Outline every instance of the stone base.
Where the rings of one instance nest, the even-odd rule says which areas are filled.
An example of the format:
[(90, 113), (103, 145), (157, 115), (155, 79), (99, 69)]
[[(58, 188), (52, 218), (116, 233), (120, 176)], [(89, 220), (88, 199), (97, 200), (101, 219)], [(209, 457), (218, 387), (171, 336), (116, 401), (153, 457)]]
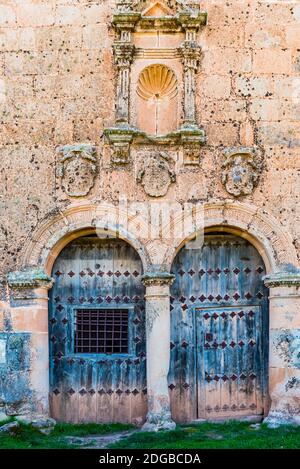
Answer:
[(300, 426), (300, 415), (294, 415), (281, 411), (270, 411), (269, 415), (264, 419), (263, 423), (265, 423), (268, 427), (269, 428), (277, 428), (283, 425), (287, 425)]
[(56, 424), (56, 422), (54, 419), (44, 415), (39, 415), (35, 414), (27, 415), (29, 414), (25, 415), (20, 415), (16, 417), (16, 421), (26, 425), (30, 425), (32, 427), (36, 429), (41, 433), (46, 435), (50, 434), (53, 430)]
[(176, 423), (172, 420), (171, 415), (170, 413), (156, 414), (152, 413), (148, 413), (147, 415), (147, 419), (141, 430), (150, 432), (165, 431), (174, 430), (176, 427)]

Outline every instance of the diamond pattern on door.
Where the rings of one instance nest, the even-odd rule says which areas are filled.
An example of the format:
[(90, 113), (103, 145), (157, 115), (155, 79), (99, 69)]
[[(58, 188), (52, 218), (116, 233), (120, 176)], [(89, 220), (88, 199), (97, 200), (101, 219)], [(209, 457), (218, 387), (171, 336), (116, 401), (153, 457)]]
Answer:
[(242, 308), (195, 309), (196, 324), (198, 403), (198, 414), (203, 418), (222, 418), (233, 412), (238, 416), (263, 413), (263, 403), (260, 385), (263, 378), (262, 374), (263, 370), (260, 365), (263, 360), (263, 352), (260, 340), (261, 328), (261, 306), (255, 306), (251, 307), (247, 306)]
[(56, 260), (53, 269), (56, 281), (49, 295), (50, 313), (49, 317), (50, 387), (50, 400), (51, 414), (56, 420), (76, 423), (81, 422), (130, 422), (145, 418), (147, 402), (146, 390), (146, 357), (144, 287), (141, 282), (142, 264), (140, 257), (130, 245), (119, 239), (100, 239), (96, 236), (78, 238), (65, 247)]
[[(195, 419), (239, 418), (239, 416), (262, 415), (267, 398), (268, 366), (268, 291), (262, 280), (265, 270), (262, 258), (255, 248), (247, 240), (228, 234), (207, 234), (201, 248), (193, 249), (181, 248), (172, 265), (172, 272), (176, 277), (171, 289), (171, 354), (169, 378), (172, 414), (174, 419), (179, 422), (185, 422)], [(183, 347), (183, 343), (189, 346)]]

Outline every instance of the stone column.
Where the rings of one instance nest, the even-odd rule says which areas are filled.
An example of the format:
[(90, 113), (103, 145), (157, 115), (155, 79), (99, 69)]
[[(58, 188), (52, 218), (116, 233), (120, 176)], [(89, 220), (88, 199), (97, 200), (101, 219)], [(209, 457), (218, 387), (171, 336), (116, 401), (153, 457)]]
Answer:
[(129, 106), (130, 84), (130, 67), (133, 59), (134, 49), (134, 45), (128, 41), (130, 41), (130, 32), (128, 32), (126, 36), (124, 31), (124, 35), (121, 36), (124, 41), (115, 41), (114, 46), (115, 62), (118, 70), (117, 87), (116, 114), (116, 123), (120, 125), (129, 125)]
[(198, 68), (201, 55), (201, 49), (197, 42), (197, 32), (199, 25), (187, 22), (182, 24), (185, 31), (185, 40), (180, 48), (184, 72), (184, 126), (196, 126), (196, 108), (195, 104), (196, 92), (196, 75)]
[(201, 25), (206, 24), (206, 15), (195, 17), (183, 13), (178, 15), (181, 21), (182, 27), (185, 32), (185, 40), (179, 49), (183, 66), (183, 81), (184, 91), (183, 114), (183, 121), (180, 130), (183, 147), (183, 158), (184, 164), (199, 164), (200, 158), (200, 145), (205, 143), (205, 131), (199, 127), (196, 120), (196, 74), (198, 70), (202, 53), (201, 48), (197, 43), (197, 32)]
[(147, 369), (147, 384), (148, 406), (147, 420), (142, 430), (151, 431), (174, 429), (176, 425), (171, 418), (170, 401), (168, 385), (168, 376), (170, 361), (170, 286), (174, 280), (174, 276), (165, 272), (160, 273), (149, 273), (144, 275), (143, 282), (146, 287), (146, 327)]
[(112, 23), (116, 30), (118, 37), (113, 46), (116, 66), (118, 71), (117, 86), (116, 113), (116, 122), (119, 127), (129, 127), (129, 106), (130, 84), (130, 69), (134, 54), (135, 48), (132, 39), (132, 33), (135, 28), (135, 26), (142, 13), (138, 12), (132, 11), (132, 4), (131, 0), (117, 0), (117, 9), (114, 14)]
[[(38, 268), (28, 268), (22, 271), (12, 272), (8, 275), (8, 283), (10, 291), (10, 305), (11, 317), (10, 336), (17, 344), (22, 341), (22, 349), (20, 353), (23, 362), (15, 363), (16, 375), (21, 375), (25, 371), (22, 381), (12, 379), (12, 386), (20, 389), (11, 389), (11, 397), (10, 413), (14, 415), (26, 414), (41, 415), (47, 415), (49, 411), (49, 362), (48, 339), (48, 289), (52, 287), (54, 281)], [(22, 402), (18, 401), (19, 396)]]
[(132, 34), (141, 15), (141, 12), (132, 11), (132, 4), (131, 0), (117, 0), (117, 9), (114, 14), (112, 23), (115, 28), (117, 34), (117, 38), (113, 45), (115, 64), (117, 70), (116, 111), (115, 125), (111, 128), (103, 130), (112, 145), (111, 160), (112, 164), (128, 164), (130, 157), (130, 145), (133, 139), (133, 135), (135, 131), (130, 125), (130, 81), (131, 67), (134, 57), (135, 47), (132, 41)]
[(271, 406), (268, 417), (263, 421), (271, 427), (275, 427), (285, 424), (289, 424), (300, 425), (300, 272), (280, 272), (265, 276), (264, 281), (266, 286), (270, 288), (270, 327), (269, 360), (269, 392), (271, 400)]

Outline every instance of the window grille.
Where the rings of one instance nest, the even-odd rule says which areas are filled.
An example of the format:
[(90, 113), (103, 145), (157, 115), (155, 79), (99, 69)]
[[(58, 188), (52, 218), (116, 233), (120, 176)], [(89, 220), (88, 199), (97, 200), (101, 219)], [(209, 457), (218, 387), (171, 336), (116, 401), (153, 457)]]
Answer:
[(102, 353), (106, 354), (121, 353), (128, 353), (128, 310), (124, 309), (77, 309), (75, 313), (75, 330), (74, 353)]

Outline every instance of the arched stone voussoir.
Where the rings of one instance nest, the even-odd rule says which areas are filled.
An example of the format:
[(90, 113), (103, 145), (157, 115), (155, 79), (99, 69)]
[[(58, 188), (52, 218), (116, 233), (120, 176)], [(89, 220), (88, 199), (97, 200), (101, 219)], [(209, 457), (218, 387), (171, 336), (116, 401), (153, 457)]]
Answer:
[[(200, 216), (198, 218), (198, 230), (188, 234), (178, 243), (169, 246), (163, 263), (169, 270), (176, 255), (182, 247), (198, 233), (206, 233), (213, 231), (226, 232), (240, 236), (246, 239), (255, 246), (265, 262), (267, 273), (275, 272), (280, 270), (280, 266), (288, 264), (298, 266), (298, 261), (296, 251), (291, 236), (274, 216), (264, 210), (252, 205), (230, 200), (231, 201), (220, 201), (205, 204), (197, 209), (199, 212), (203, 211), (202, 223), (199, 222)], [(179, 216), (175, 221), (175, 223), (182, 225), (183, 221)]]
[(128, 214), (126, 210), (108, 203), (98, 204), (100, 205), (84, 203), (70, 206), (63, 212), (56, 213), (53, 217), (50, 217), (40, 225), (33, 235), (25, 250), (25, 254), (23, 260), (23, 266), (38, 266), (44, 269), (46, 273), (50, 274), (54, 262), (61, 251), (66, 245), (76, 238), (90, 234), (95, 234), (102, 238), (110, 235), (122, 239), (130, 244), (140, 255), (144, 271), (146, 271), (151, 263), (146, 247), (139, 237), (139, 233), (144, 233), (146, 228), (130, 223), (130, 232), (127, 228), (128, 222)]

